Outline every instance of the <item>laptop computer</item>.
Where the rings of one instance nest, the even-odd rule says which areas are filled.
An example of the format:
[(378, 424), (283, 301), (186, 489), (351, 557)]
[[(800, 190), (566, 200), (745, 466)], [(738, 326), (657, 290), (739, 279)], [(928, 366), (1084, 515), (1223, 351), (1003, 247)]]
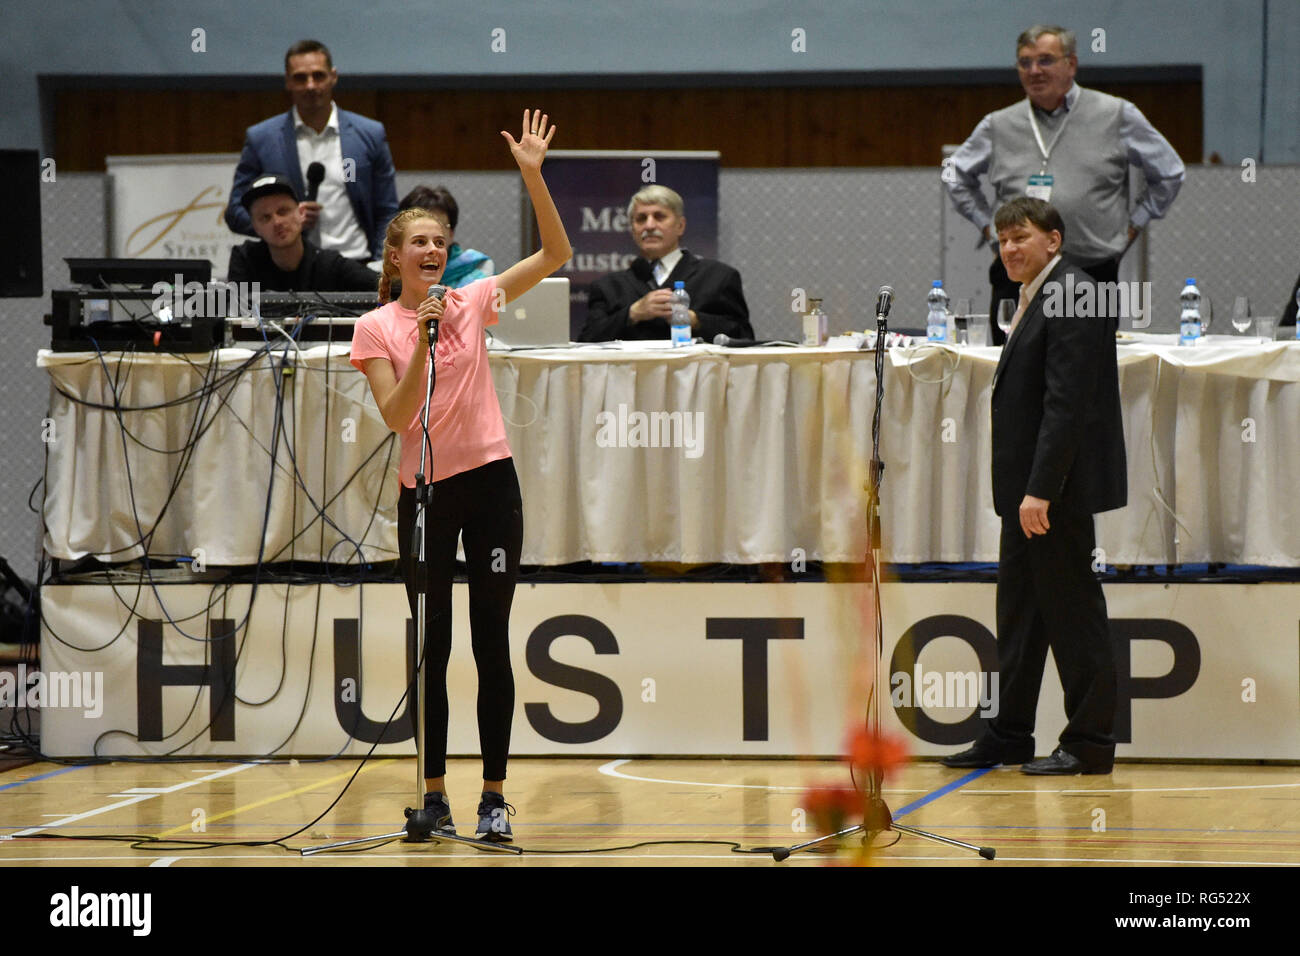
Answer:
[(570, 342), (569, 291), (569, 278), (544, 278), (537, 286), (505, 306), (496, 324), (486, 328), (492, 345), (511, 348), (568, 346)]

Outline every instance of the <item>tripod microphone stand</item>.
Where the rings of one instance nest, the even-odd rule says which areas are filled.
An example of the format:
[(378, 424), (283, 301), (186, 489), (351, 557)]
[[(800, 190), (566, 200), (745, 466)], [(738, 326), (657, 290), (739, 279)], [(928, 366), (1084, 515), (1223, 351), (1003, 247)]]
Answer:
[[(872, 453), (867, 486), (867, 515), (870, 553), (868, 558), (875, 609), (875, 651), (872, 657), (872, 677), (867, 710), (867, 729), (879, 738), (880, 722), (879, 702), (880, 663), (883, 652), (883, 625), (880, 571), (881, 529), (879, 512), (880, 490), (885, 466), (880, 454), (880, 429), (884, 395), (885, 342), (887, 333), (887, 320), (895, 290), (887, 284), (879, 290), (876, 306), (876, 335), (874, 355), (876, 390), (872, 426)], [(997, 851), (990, 847), (980, 847), (894, 822), (883, 796), (883, 768), (875, 767), (868, 770), (865, 814), (863, 823), (842, 829), (827, 836), (790, 847), (779, 847), (772, 850), (773, 860), (781, 862), (792, 854), (828, 842), (861, 832), (864, 845), (880, 833), (891, 830), (978, 853), (984, 859), (993, 860)]]
[[(416, 556), (413, 580), (416, 596), (416, 671), (408, 692), (415, 713), (416, 779), (416, 806), (405, 808), (406, 824), (402, 830), (378, 836), (350, 840), (302, 850), (300, 855), (305, 856), (349, 846), (401, 838), (405, 842), (451, 841), (518, 855), (523, 853), (522, 848), (437, 830), (435, 817), (423, 807), (425, 770), (425, 709), (423, 705), (426, 637), (426, 608), (428, 576), (425, 529), (428, 507), (432, 497), (432, 481), (425, 478), (426, 473), (432, 478), (431, 444), (428, 428), (428, 419), (436, 377), (435, 358), (439, 320), (429, 321), (428, 370), (425, 399), (421, 414), (421, 447), (420, 464), (416, 476), (416, 509), (410, 552)], [(429, 287), (428, 297), (442, 299), (447, 288), (439, 283)]]

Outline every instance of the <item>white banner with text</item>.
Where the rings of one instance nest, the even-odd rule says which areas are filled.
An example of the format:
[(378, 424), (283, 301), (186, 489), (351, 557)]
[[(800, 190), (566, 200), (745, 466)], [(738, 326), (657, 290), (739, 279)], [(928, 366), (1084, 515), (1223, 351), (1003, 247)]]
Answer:
[(239, 155), (233, 154), (209, 154), (105, 157), (111, 186), (109, 255), (119, 258), (185, 259), (210, 259), (213, 279), (225, 279), (232, 248), (249, 238), (232, 232), (225, 224), (224, 215)]
[[(416, 654), (405, 594), (400, 584), (262, 586), (245, 585), (49, 586), (42, 589), (42, 670), (0, 684), (0, 697), (41, 706), (42, 750), (54, 756), (170, 754), (268, 756), (361, 755), (377, 742), (379, 753), (413, 753), (410, 716), (403, 696)], [(516, 701), (511, 750), (515, 755), (836, 755), (865, 710), (873, 675), (869, 590), (852, 584), (527, 584), (516, 591), (511, 628)], [(1117, 585), (1105, 586), (1119, 682), (1116, 727), (1118, 757), (1300, 760), (1300, 584)], [(915, 755), (949, 754), (975, 737), (981, 717), (996, 715), (998, 703), (993, 584), (887, 583), (883, 589), (885, 652), (878, 671), (883, 728), (903, 736)], [(454, 589), (454, 636), (449, 675), (451, 755), (477, 754), (476, 677), (469, 639), (467, 587)], [(1060, 684), (1049, 658), (1039, 705), (1038, 753), (1049, 754), (1065, 722)]]

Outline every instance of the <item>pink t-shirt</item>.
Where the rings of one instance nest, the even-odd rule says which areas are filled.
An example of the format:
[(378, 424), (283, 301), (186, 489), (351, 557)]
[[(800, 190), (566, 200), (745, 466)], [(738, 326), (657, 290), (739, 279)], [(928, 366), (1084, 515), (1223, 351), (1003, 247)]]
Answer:
[[(495, 307), (496, 278), (488, 277), (447, 292), (435, 355), (436, 377), (429, 418), (434, 482), (510, 456), (504, 424), (489, 367), (483, 327), (498, 322)], [(364, 373), (364, 361), (377, 357), (389, 360), (399, 382), (405, 375), (418, 338), (416, 313), (394, 301), (361, 317), (355, 326), (349, 362)], [(413, 487), (420, 460), (422, 432), (419, 409), (401, 436), (400, 480), (405, 487)]]

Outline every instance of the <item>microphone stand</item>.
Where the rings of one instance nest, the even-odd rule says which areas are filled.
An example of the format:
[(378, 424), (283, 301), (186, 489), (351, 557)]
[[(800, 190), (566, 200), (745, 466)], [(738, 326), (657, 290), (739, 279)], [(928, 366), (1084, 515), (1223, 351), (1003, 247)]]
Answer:
[[(874, 354), (876, 391), (872, 424), (872, 452), (867, 485), (867, 514), (870, 552), (867, 556), (875, 607), (875, 648), (871, 686), (866, 717), (868, 730), (878, 737), (880, 729), (880, 664), (883, 653), (883, 621), (880, 574), (881, 528), (879, 509), (880, 491), (885, 465), (880, 455), (880, 430), (884, 395), (885, 342), (887, 331), (887, 318), (893, 294), (890, 288), (888, 297), (882, 295), (878, 302), (876, 320), (877, 327)], [(867, 782), (867, 802), (863, 823), (842, 829), (832, 834), (794, 846), (772, 848), (773, 860), (781, 862), (792, 854), (828, 841), (861, 832), (864, 846), (880, 833), (891, 830), (978, 853), (984, 859), (993, 860), (997, 851), (990, 847), (981, 847), (894, 822), (883, 796), (883, 768), (876, 767), (869, 770)]]
[(426, 515), (432, 496), (432, 481), (426, 481), (425, 474), (432, 475), (431, 446), (428, 429), (428, 419), (436, 378), (435, 357), (439, 321), (430, 320), (430, 327), (426, 394), (420, 418), (422, 431), (420, 464), (416, 476), (416, 510), (410, 552), (417, 555), (412, 579), (416, 594), (416, 672), (408, 691), (415, 714), (416, 778), (416, 806), (405, 808), (404, 813), (407, 822), (402, 830), (378, 836), (350, 840), (301, 850), (301, 855), (305, 856), (349, 846), (399, 838), (408, 843), (451, 841), (522, 856), (523, 848), (435, 830), (435, 817), (423, 806), (425, 769), (425, 712), (422, 700), (426, 662), (426, 609), (428, 574), (425, 528)]

